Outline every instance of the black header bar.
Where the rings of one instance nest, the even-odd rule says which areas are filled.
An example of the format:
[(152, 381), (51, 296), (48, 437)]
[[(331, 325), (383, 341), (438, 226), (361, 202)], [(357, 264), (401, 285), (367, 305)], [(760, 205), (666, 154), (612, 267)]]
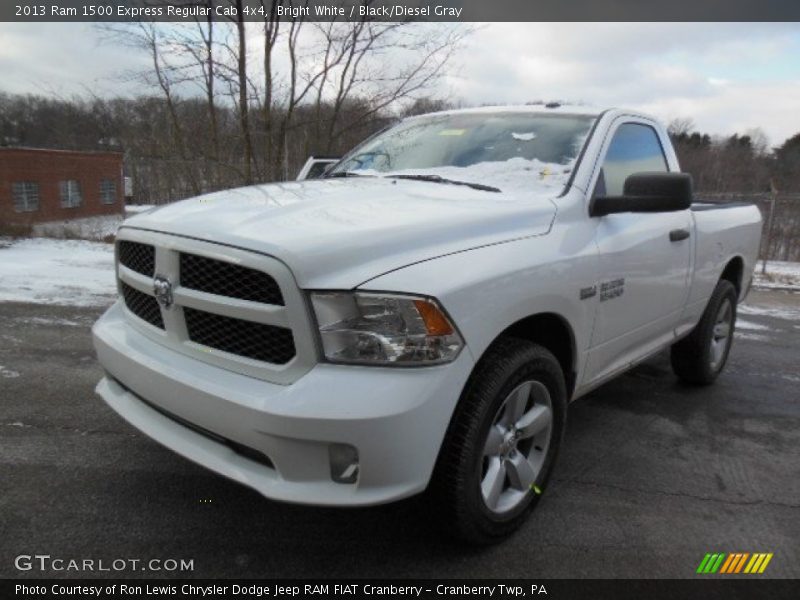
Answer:
[(414, 20), (452, 22), (535, 22), (573, 21), (590, 22), (755, 22), (800, 21), (800, 1), (795, 0), (426, 0), (4, 0), (0, 5), (0, 22), (132, 22), (142, 20), (190, 23), (197, 20), (237, 20), (260, 22), (267, 20), (348, 21), (370, 20), (381, 21), (403, 21)]
[(611, 580), (516, 579), (414, 580), (387, 579), (383, 580), (269, 580), (105, 579), (5, 579), (0, 582), (0, 597), (5, 599), (46, 598), (76, 600), (80, 598), (185, 598), (213, 600), (233, 599), (340, 600), (367, 598), (386, 600), (392, 598), (454, 600), (516, 600), (520, 598), (542, 600), (595, 600), (609, 598), (616, 600), (643, 600), (677, 599), (730, 600), (756, 598), (779, 600), (800, 597), (800, 585), (797, 580), (772, 580), (768, 579), (711, 576), (688, 580)]

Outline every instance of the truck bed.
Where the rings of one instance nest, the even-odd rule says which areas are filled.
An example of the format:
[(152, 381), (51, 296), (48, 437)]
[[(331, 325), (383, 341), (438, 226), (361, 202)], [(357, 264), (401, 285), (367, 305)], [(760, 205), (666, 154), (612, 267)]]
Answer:
[(726, 202), (703, 200), (692, 202), (691, 209), (694, 212), (721, 209), (738, 208), (748, 206), (756, 206), (752, 203), (743, 201), (734, 201)]

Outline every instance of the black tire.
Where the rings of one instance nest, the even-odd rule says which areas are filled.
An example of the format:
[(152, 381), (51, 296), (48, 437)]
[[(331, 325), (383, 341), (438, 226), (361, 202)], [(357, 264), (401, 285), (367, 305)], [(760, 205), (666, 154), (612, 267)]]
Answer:
[[(720, 280), (717, 285), (699, 322), (691, 334), (674, 344), (671, 349), (671, 363), (674, 372), (682, 382), (694, 385), (708, 385), (714, 382), (724, 367), (731, 349), (735, 327), (737, 296), (735, 287), (728, 280)], [(729, 331), (721, 359), (714, 360), (715, 327), (722, 307), (725, 303), (729, 304), (731, 312)]]
[[(445, 437), (433, 476), (430, 490), (439, 512), (439, 523), (460, 540), (483, 545), (499, 542), (519, 528), (545, 491), (565, 431), (567, 398), (564, 376), (558, 361), (547, 349), (527, 341), (513, 338), (503, 338), (494, 343), (477, 365), (464, 390)], [(484, 447), (491, 427), (495, 427), (496, 416), (511, 392), (529, 380), (543, 384), (549, 393), (552, 410), (548, 449), (542, 449), (544, 460), (533, 485), (525, 492), (513, 492), (521, 497), (519, 506), (501, 514), (488, 508), (480, 488), (485, 466)]]

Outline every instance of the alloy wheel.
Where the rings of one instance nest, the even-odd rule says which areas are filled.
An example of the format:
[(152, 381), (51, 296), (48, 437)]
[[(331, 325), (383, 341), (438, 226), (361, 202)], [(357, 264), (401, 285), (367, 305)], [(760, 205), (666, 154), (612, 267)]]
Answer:
[(512, 510), (521, 504), (532, 490), (543, 467), (552, 436), (553, 414), (551, 397), (547, 387), (537, 381), (525, 381), (509, 393), (498, 410), (485, 440), (482, 460), (481, 491), (485, 505), (490, 511), (500, 514)]

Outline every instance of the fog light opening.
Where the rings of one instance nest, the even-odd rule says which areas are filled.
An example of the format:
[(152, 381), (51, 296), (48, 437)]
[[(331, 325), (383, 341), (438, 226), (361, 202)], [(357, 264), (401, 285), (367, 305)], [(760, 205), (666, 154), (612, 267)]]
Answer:
[(342, 484), (353, 484), (357, 482), (359, 473), (359, 460), (357, 448), (347, 444), (330, 444), (329, 450), (331, 477), (334, 482)]

